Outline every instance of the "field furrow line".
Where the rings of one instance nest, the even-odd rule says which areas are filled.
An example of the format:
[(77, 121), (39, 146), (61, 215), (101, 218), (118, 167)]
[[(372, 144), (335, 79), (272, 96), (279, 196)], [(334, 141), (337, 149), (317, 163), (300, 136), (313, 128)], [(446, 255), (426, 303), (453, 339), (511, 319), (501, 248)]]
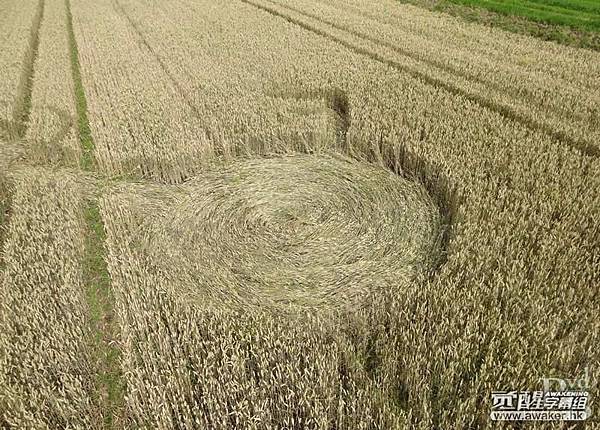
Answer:
[(69, 52), (68, 35), (64, 0), (45, 0), (45, 11), (39, 34), (39, 45), (32, 81), (31, 106), (24, 143), (28, 162), (34, 164), (48, 164), (58, 166), (78, 166), (81, 153), (76, 125), (75, 93), (72, 80), (67, 78), (72, 75)]
[(70, 61), (70, 69), (72, 78), (77, 120), (77, 128), (80, 147), (80, 159), (79, 164), (83, 170), (91, 170), (98, 166), (94, 156), (95, 146), (92, 137), (88, 118), (87, 105), (84, 88), (81, 76), (81, 71), (79, 59), (79, 52), (75, 35), (73, 28), (73, 20), (70, 0), (65, 0), (65, 8), (68, 38), (68, 49)]
[[(354, 4), (343, 1), (324, 2), (311, 0), (307, 2), (294, 2), (292, 6), (304, 10), (309, 9), (351, 31), (375, 40), (405, 55), (489, 87), (496, 92), (496, 97), (506, 94), (528, 105), (549, 118), (555, 117), (563, 122), (574, 122), (588, 128), (597, 119), (595, 109), (600, 102), (600, 81), (589, 77), (588, 73), (600, 62), (600, 54), (582, 52), (579, 56), (568, 56), (569, 50), (563, 49), (565, 55), (559, 56), (562, 68), (571, 71), (569, 77), (551, 70), (539, 71), (536, 64), (529, 64), (527, 59), (510, 62), (496, 52), (490, 53), (472, 48), (471, 39), (487, 36), (485, 29), (474, 26), (470, 29), (475, 36), (468, 38), (454, 36), (450, 31), (444, 39), (432, 32), (422, 34), (429, 17), (429, 26), (440, 25), (433, 15), (425, 18), (417, 31), (413, 24), (408, 26), (404, 19), (376, 12), (381, 5), (358, 2)], [(388, 11), (393, 11), (401, 6), (397, 3), (387, 5)], [(504, 53), (514, 48), (504, 40)], [(537, 58), (537, 63), (549, 63), (549, 59)], [(346, 13), (340, 14), (341, 9)]]
[[(403, 57), (408, 57), (413, 60), (424, 63), (436, 69), (440, 69), (445, 72), (456, 75), (467, 80), (473, 81), (497, 91), (500, 87), (492, 82), (486, 81), (485, 78), (480, 78), (468, 70), (462, 70), (454, 68), (450, 65), (439, 60), (434, 57), (427, 57), (422, 55), (411, 46), (403, 48), (388, 41), (384, 38), (378, 38), (352, 28), (352, 22), (348, 24), (343, 23), (339, 24), (332, 20), (327, 10), (324, 15), (319, 15), (313, 12), (307, 12), (305, 8), (321, 3), (315, 1), (304, 5), (297, 2), (292, 4), (296, 6), (291, 6), (282, 2), (273, 2), (281, 5), (295, 12), (320, 21), (337, 29), (351, 34), (355, 36), (369, 41), (382, 47), (387, 48), (399, 54)], [(346, 11), (354, 12), (360, 16), (371, 20), (375, 20), (372, 15), (355, 9), (345, 4), (327, 3), (328, 8), (338, 10), (342, 8)], [(364, 25), (374, 24), (365, 21)]]
[[(86, 225), (85, 254), (83, 265), (86, 299), (90, 316), (90, 327), (92, 334), (92, 350), (97, 370), (95, 392), (98, 399), (100, 414), (105, 429), (121, 428), (123, 415), (125, 389), (121, 366), (120, 335), (119, 325), (115, 315), (115, 299), (107, 266), (104, 224), (98, 208), (97, 194), (88, 203), (83, 213)], [(82, 82), (77, 42), (73, 29), (73, 19), (70, 0), (65, 0), (66, 14), (74, 93), (76, 100), (79, 143), (81, 148), (80, 166), (87, 171), (99, 166), (94, 157), (95, 146), (89, 123), (86, 97)]]
[(26, 96), (28, 76), (27, 70), (31, 69), (32, 65), (27, 63), (33, 62), (34, 40), (41, 17), (43, 2), (38, 0), (27, 0), (25, 1), (8, 1), (3, 3), (5, 10), (4, 22), (0, 28), (0, 40), (3, 48), (0, 52), (0, 64), (3, 78), (0, 83), (0, 142), (4, 143), (9, 140), (18, 138), (18, 126), (21, 122)]
[(17, 90), (17, 98), (15, 102), (13, 113), (13, 120), (16, 125), (18, 138), (24, 138), (27, 130), (31, 109), (34, 71), (34, 67), (38, 52), (40, 27), (44, 14), (45, 0), (38, 0), (37, 8), (31, 26), (28, 48), (23, 59), (23, 67)]
[(374, 3), (367, 3), (362, 0), (338, 0), (327, 2), (317, 1), (321, 4), (326, 4), (375, 21), (382, 26), (379, 30), (391, 35), (396, 34), (401, 37), (410, 37), (411, 41), (405, 41), (404, 46), (409, 46), (418, 54), (442, 59), (450, 64), (456, 62), (457, 67), (463, 68), (472, 67), (479, 73), (480, 63), (501, 75), (508, 74), (508, 76), (494, 76), (491, 72), (486, 74), (491, 78), (497, 78), (510, 86), (511, 84), (506, 78), (515, 77), (520, 81), (531, 81), (538, 86), (540, 80), (557, 87), (579, 87), (597, 92), (600, 79), (593, 76), (600, 74), (600, 67), (597, 63), (598, 53), (580, 49), (569, 49), (562, 46), (532, 38), (503, 32), (480, 25), (465, 23), (442, 14), (435, 14), (406, 3), (401, 3), (395, 0), (385, 0)]
[(11, 165), (16, 161), (23, 158), (24, 148), (20, 141), (25, 131), (25, 123), (29, 108), (31, 95), (31, 77), (37, 42), (39, 27), (43, 13), (43, 0), (27, 0), (5, 2), (5, 18), (0, 29), (0, 37), (3, 47), (0, 51), (0, 68), (2, 75), (0, 82), (0, 268), (3, 260), (2, 254), (3, 244), (6, 234), (11, 205), (11, 189), (6, 176)]
[(85, 256), (83, 262), (83, 273), (85, 285), (86, 300), (90, 315), (91, 338), (93, 357), (97, 370), (95, 381), (95, 394), (98, 400), (98, 408), (105, 429), (115, 429), (120, 428), (124, 412), (124, 404), (125, 388), (121, 365), (120, 334), (119, 324), (116, 319), (114, 294), (112, 288), (107, 266), (104, 224), (96, 201), (87, 203), (84, 213), (86, 225)]
[(240, 0), (264, 11), (289, 21), (306, 29), (336, 42), (355, 52), (369, 57), (389, 65), (429, 84), (464, 98), (501, 115), (509, 120), (518, 122), (531, 129), (543, 131), (559, 141), (564, 142), (588, 156), (597, 157), (600, 153), (595, 136), (600, 135), (597, 130), (580, 130), (573, 126), (560, 126), (544, 121), (539, 121), (536, 116), (530, 114), (531, 104), (526, 106), (515, 104), (513, 100), (504, 100), (500, 101), (488, 98), (485, 91), (472, 91), (473, 82), (458, 82), (454, 75), (441, 71), (435, 73), (424, 69), (421, 62), (416, 60), (410, 61), (412, 57), (404, 57), (404, 61), (399, 61), (397, 57), (385, 49), (381, 49), (380, 42), (353, 32), (349, 32), (343, 27), (317, 16), (290, 6), (284, 6), (270, 1), (260, 2), (253, 0)]
[(203, 153), (210, 151), (204, 128), (150, 51), (140, 40), (126, 18), (116, 12), (113, 2), (104, 0), (97, 2), (72, 2), (73, 28), (77, 41), (82, 82), (86, 90), (87, 114), (95, 145), (94, 154), (101, 172), (109, 175), (136, 176), (171, 182), (181, 181), (201, 161)]
[[(186, 92), (178, 80), (177, 81), (170, 71), (165, 62), (157, 53), (145, 38), (139, 27), (133, 19), (127, 13), (118, 0), (113, 0), (116, 11), (124, 16), (135, 32), (141, 42), (153, 56), (173, 85), (178, 91), (182, 99), (186, 102), (188, 106), (194, 113), (198, 119), (202, 118), (201, 114), (194, 104), (191, 101)], [(210, 134), (209, 130), (206, 131)]]

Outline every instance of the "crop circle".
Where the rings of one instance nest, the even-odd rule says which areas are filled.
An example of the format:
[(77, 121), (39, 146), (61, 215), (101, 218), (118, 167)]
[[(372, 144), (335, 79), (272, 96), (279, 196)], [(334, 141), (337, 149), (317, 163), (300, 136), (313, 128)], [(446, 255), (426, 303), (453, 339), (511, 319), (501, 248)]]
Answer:
[(240, 307), (358, 307), (366, 295), (385, 289), (393, 289), (431, 269), (439, 242), (441, 225), (439, 210), (422, 185), (379, 167), (337, 156), (294, 155), (281, 157), (238, 160), (216, 169), (210, 169), (186, 184), (182, 196), (149, 225), (148, 245), (161, 272), (177, 286), (177, 294), (206, 305)]

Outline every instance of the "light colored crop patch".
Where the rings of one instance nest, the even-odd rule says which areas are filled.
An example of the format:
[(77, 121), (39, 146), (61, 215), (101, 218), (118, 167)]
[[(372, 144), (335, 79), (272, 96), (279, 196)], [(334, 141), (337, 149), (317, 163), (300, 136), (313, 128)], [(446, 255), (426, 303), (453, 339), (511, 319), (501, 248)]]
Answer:
[(89, 335), (82, 278), (82, 262), (84, 250), (84, 229), (82, 215), (82, 188), (72, 176), (55, 174), (41, 170), (27, 169), (11, 174), (15, 193), (12, 197), (11, 215), (3, 251), (4, 269), (0, 276), (0, 423), (15, 428), (42, 428), (49, 425), (55, 428), (70, 426), (90, 428), (95, 424), (95, 406), (93, 400), (93, 368), (88, 346)]
[(145, 222), (139, 234), (145, 238), (142, 247), (147, 248), (165, 279), (178, 279), (175, 294), (182, 294), (195, 304), (216, 307), (231, 306), (237, 308), (297, 305), (313, 307), (358, 308), (368, 295), (392, 289), (423, 276), (433, 269), (441, 235), (440, 212), (422, 186), (382, 169), (341, 157), (296, 155), (287, 157), (243, 160), (208, 170), (184, 184), (184, 192), (164, 206), (165, 210), (141, 215)]
[[(166, 2), (142, 0), (0, 1), (0, 32), (15, 48), (0, 52), (2, 116), (0, 136), (0, 198), (11, 208), (3, 237), (0, 300), (0, 427), (69, 428), (341, 429), (488, 428), (490, 391), (507, 387), (536, 389), (542, 376), (576, 377), (584, 366), (590, 366), (590, 393), (598, 393), (599, 300), (600, 182), (597, 153), (600, 56), (596, 53), (574, 50), (455, 21), (391, 1), (342, 0), (177, 0)], [(32, 62), (31, 24), (43, 9), (36, 60)], [(19, 82), (34, 82), (28, 109), (28, 88)], [(59, 69), (74, 82), (61, 81)]]

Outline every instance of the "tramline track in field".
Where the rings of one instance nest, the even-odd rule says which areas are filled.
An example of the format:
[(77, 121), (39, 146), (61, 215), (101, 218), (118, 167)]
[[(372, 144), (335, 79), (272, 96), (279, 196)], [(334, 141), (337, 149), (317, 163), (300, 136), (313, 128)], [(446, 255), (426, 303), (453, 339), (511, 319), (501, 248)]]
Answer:
[[(466, 79), (463, 83), (456, 83), (456, 72), (446, 67), (441, 68), (431, 61), (424, 62), (412, 54), (408, 55), (398, 48), (364, 34), (352, 31), (331, 21), (291, 6), (284, 5), (268, 0), (239, 0), (271, 14), (282, 18), (305, 29), (334, 41), (357, 53), (364, 55), (386, 64), (436, 87), (462, 97), (499, 114), (509, 120), (518, 122), (533, 130), (540, 130), (557, 140), (565, 143), (584, 154), (593, 157), (600, 155), (600, 147), (589, 137), (596, 135), (579, 132), (580, 136), (574, 136), (570, 133), (578, 133), (574, 127), (557, 127), (550, 124), (551, 121), (541, 121), (529, 113), (530, 105), (520, 106), (505, 102), (500, 102), (490, 99), (486, 94), (489, 82)], [(472, 91), (473, 85), (478, 83), (485, 86), (486, 90)], [(433, 73), (423, 69), (423, 64), (431, 66), (438, 69)], [(403, 55), (403, 61), (399, 61), (395, 54)]]

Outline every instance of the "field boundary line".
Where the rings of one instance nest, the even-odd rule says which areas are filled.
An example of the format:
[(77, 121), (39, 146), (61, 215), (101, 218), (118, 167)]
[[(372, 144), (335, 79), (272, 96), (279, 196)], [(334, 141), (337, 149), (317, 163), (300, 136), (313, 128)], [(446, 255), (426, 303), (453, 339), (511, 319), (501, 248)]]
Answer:
[[(17, 86), (16, 98), (12, 107), (12, 119), (5, 121), (0, 119), (0, 130), (4, 128), (8, 135), (9, 144), (17, 144), (26, 134), (32, 107), (32, 99), (34, 70), (39, 44), (39, 35), (42, 21), (44, 16), (45, 0), (38, 0), (35, 13), (31, 23), (28, 45), (22, 60), (21, 72)], [(12, 186), (6, 178), (5, 172), (0, 172), (0, 271), (4, 266), (4, 243), (10, 223), (11, 214)]]
[[(133, 29), (140, 41), (144, 46), (152, 55), (181, 97), (192, 111), (195, 116), (199, 119), (201, 119), (202, 115), (192, 101), (187, 96), (186, 92), (171, 73), (165, 63), (147, 41), (138, 25), (136, 23), (126, 11), (118, 0), (113, 0), (113, 5), (117, 13), (123, 16)], [(208, 130), (205, 130), (208, 135)]]
[[(115, 319), (115, 301), (107, 265), (105, 243), (106, 235), (97, 200), (97, 196), (93, 196), (84, 209), (84, 215), (86, 227), (85, 252), (83, 267), (83, 277), (86, 288), (85, 292), (93, 338), (90, 342), (96, 364), (96, 393), (104, 428), (112, 429), (118, 427), (119, 418), (123, 416), (125, 389), (120, 362), (119, 335), (118, 323)], [(66, 8), (66, 21), (71, 61), (72, 77), (74, 83), (79, 141), (82, 148), (80, 166), (83, 172), (92, 173), (97, 166), (93, 153), (95, 147), (87, 113), (87, 102), (81, 76), (78, 47), (73, 26), (73, 19), (70, 0), (65, 0)]]
[[(433, 59), (423, 58), (411, 53), (409, 50), (403, 49), (388, 42), (379, 40), (356, 30), (346, 29), (346, 31), (358, 37), (366, 38), (370, 40), (374, 43), (393, 50), (416, 61), (422, 62), (450, 73), (452, 73), (465, 79), (474, 81), (493, 89), (501, 93), (508, 93), (515, 98), (524, 101), (529, 101), (529, 95), (521, 96), (516, 90), (503, 88), (497, 83), (490, 82), (466, 71), (464, 72), (454, 67)], [(424, 39), (426, 38), (404, 25), (398, 25), (389, 19), (389, 17), (377, 16), (377, 14), (364, 10), (358, 5), (343, 5), (345, 13), (349, 11), (356, 16), (368, 19), (384, 25), (401, 28), (405, 32)], [(342, 5), (336, 2), (328, 3), (322, 0), (313, 0), (315, 3), (331, 7), (339, 11), (342, 10)], [(562, 118), (570, 118), (570, 116), (562, 115), (558, 116)], [(315, 19), (319, 19), (311, 14), (305, 13)], [(338, 25), (339, 29), (344, 29), (342, 25)], [(333, 23), (328, 25), (335, 26)], [(589, 86), (585, 88), (593, 88)]]
[[(521, 114), (506, 105), (501, 105), (480, 96), (472, 94), (438, 78), (414, 69), (394, 60), (386, 58), (364, 47), (360, 47), (353, 43), (331, 34), (324, 30), (319, 29), (300, 19), (289, 16), (269, 6), (258, 3), (254, 0), (240, 0), (240, 1), (280, 18), (339, 44), (356, 53), (373, 59), (398, 70), (431, 86), (447, 91), (453, 95), (462, 97), (469, 101), (498, 114), (506, 119), (519, 123), (530, 130), (543, 132), (554, 139), (565, 143), (585, 156), (596, 157), (600, 156), (600, 148), (587, 142), (583, 142), (573, 139), (565, 132), (553, 128)], [(361, 39), (361, 37), (346, 31), (318, 18), (314, 18), (302, 12), (297, 12), (295, 9), (266, 0), (279, 7), (286, 9), (347, 33), (351, 36)], [(366, 43), (374, 43), (369, 40), (362, 38)]]
[[(364, 33), (330, 21), (319, 17), (311, 13), (289, 6), (271, 2), (280, 6), (291, 10), (299, 14), (307, 16), (337, 29), (348, 33), (356, 37), (364, 39), (374, 44), (391, 50), (401, 55), (444, 71), (450, 74), (453, 74), (469, 81), (473, 81), (499, 92), (502, 89), (496, 84), (477, 77), (471, 73), (460, 71), (455, 68), (433, 59), (424, 58), (406, 49), (403, 49), (389, 42), (377, 39)], [(353, 14), (374, 21), (380, 24), (390, 25), (390, 24), (371, 14), (351, 5), (345, 5), (344, 13), (349, 11)], [(324, 4), (337, 10), (342, 10), (337, 5), (317, 1), (318, 4)], [(413, 34), (409, 29), (403, 29), (406, 31)], [(511, 95), (514, 95), (514, 91), (510, 91)]]
[(66, 23), (67, 27), (69, 49), (69, 53), (71, 61), (71, 69), (74, 86), (77, 117), (77, 127), (78, 135), (82, 151), (80, 162), (80, 166), (84, 170), (90, 171), (97, 167), (94, 155), (95, 146), (93, 140), (87, 114), (87, 102), (82, 80), (79, 59), (79, 52), (73, 27), (73, 20), (70, 0), (65, 0), (67, 19)]
[(117, 424), (124, 408), (124, 394), (125, 388), (120, 365), (121, 351), (115, 344), (118, 340), (118, 331), (115, 319), (114, 300), (106, 259), (105, 241), (106, 237), (105, 230), (97, 202), (89, 202), (84, 211), (85, 222), (87, 227), (85, 247), (84, 272), (85, 292), (90, 314), (93, 337), (92, 342), (94, 357), (97, 361), (96, 392), (104, 427), (109, 429), (118, 428)]

